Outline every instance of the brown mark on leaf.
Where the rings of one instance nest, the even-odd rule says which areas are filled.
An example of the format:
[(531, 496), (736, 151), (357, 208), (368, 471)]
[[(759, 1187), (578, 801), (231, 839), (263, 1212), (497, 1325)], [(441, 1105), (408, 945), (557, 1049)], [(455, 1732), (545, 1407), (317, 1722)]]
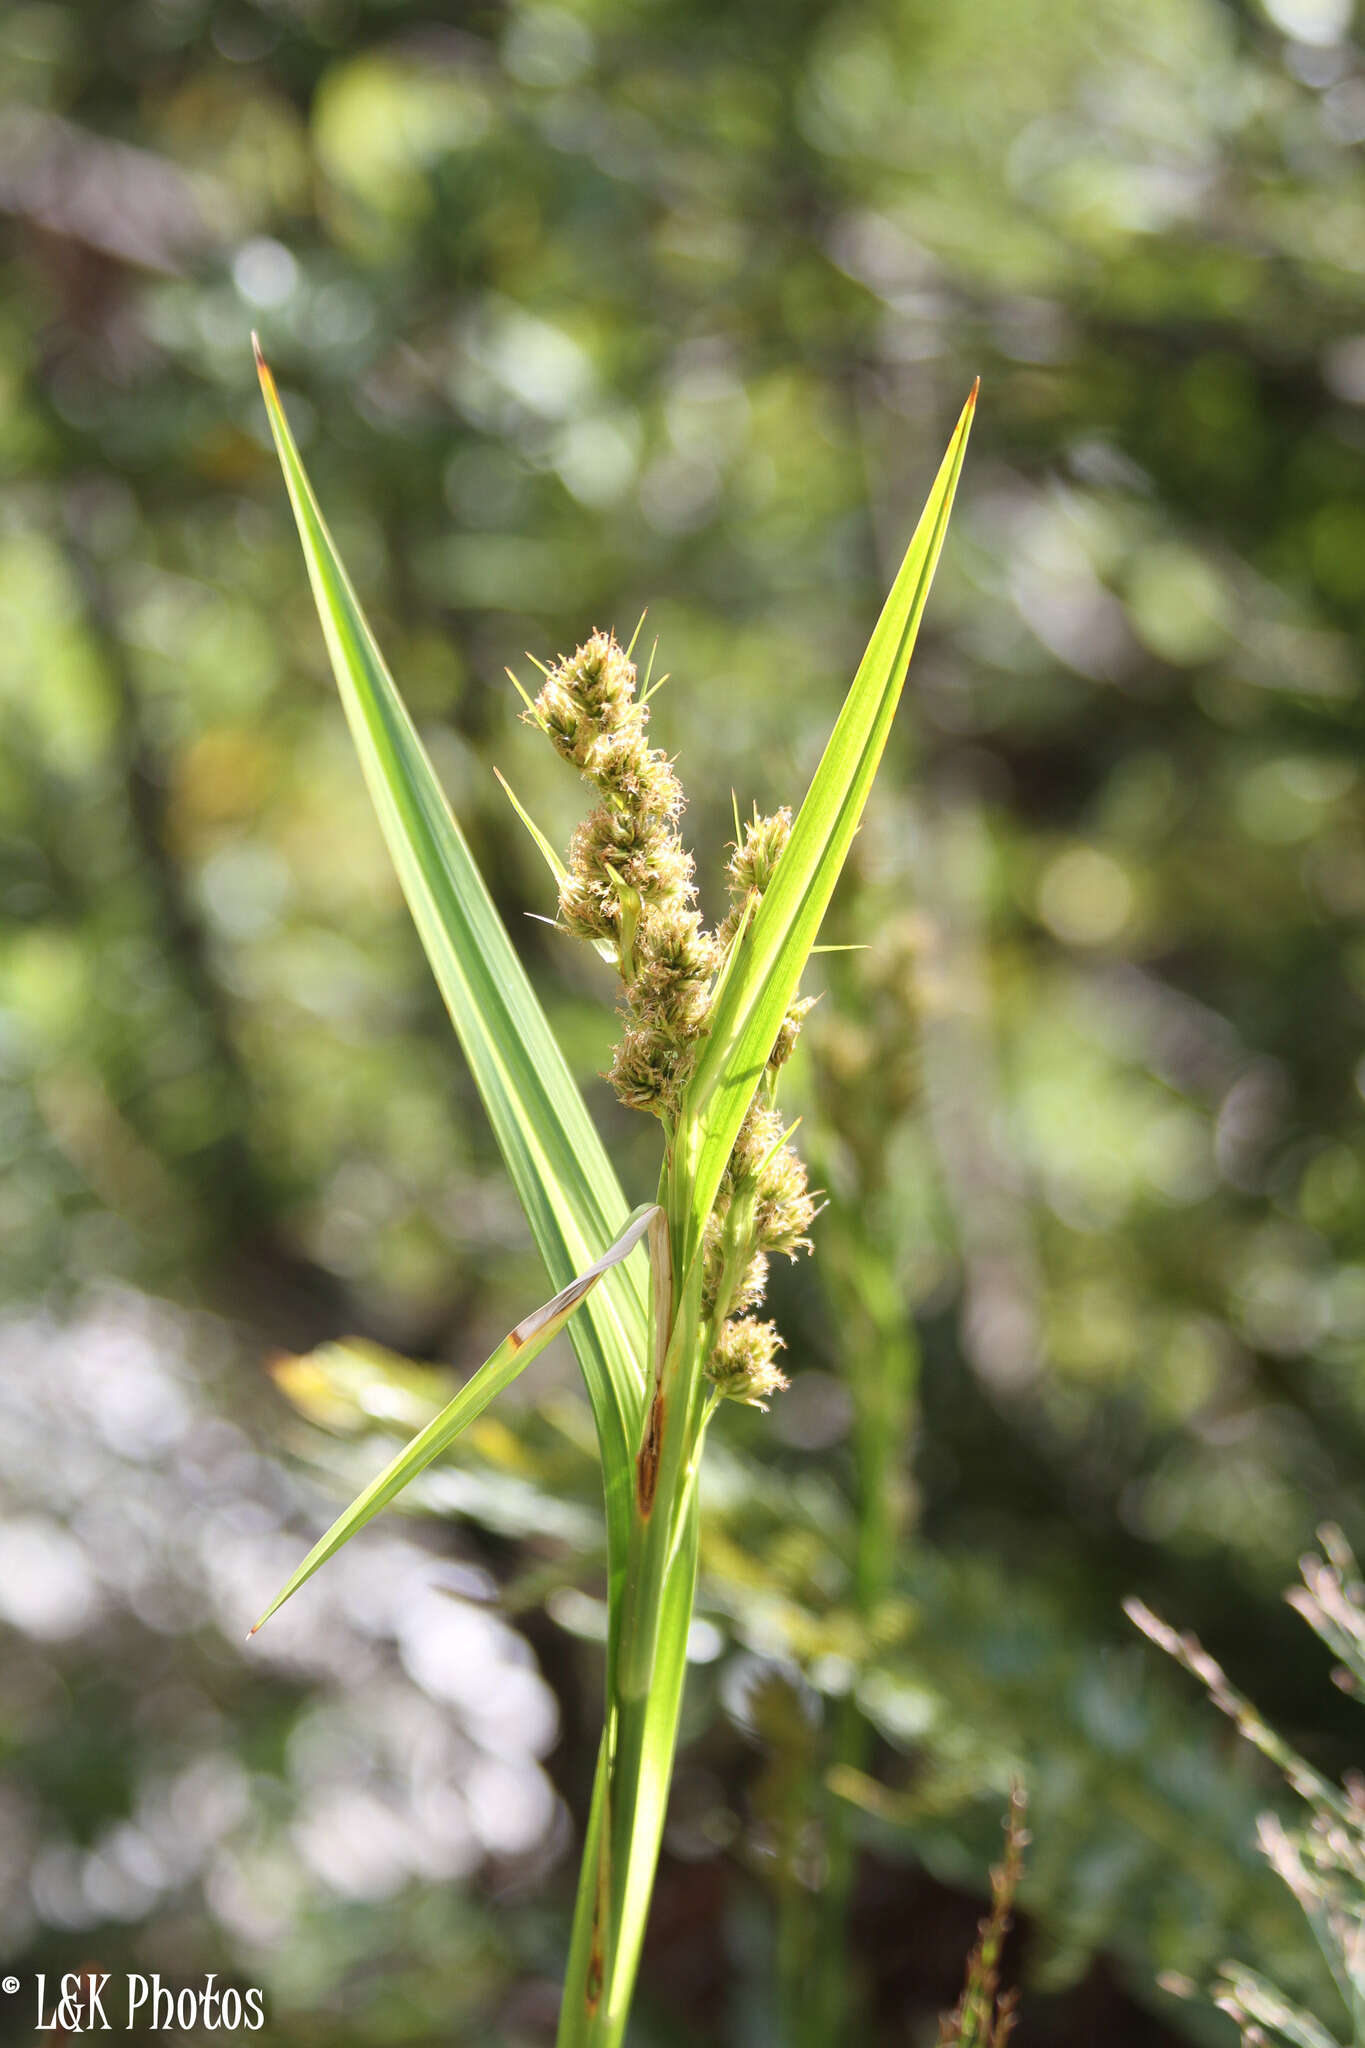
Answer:
[(661, 1452), (664, 1416), (664, 1397), (661, 1390), (656, 1390), (642, 1447), (637, 1459), (637, 1500), (641, 1516), (647, 1519), (652, 1509), (657, 1482)]
[(601, 1938), (601, 1902), (599, 1897), (594, 1913), (592, 1939), (585, 1983), (585, 2007), (590, 2016), (595, 2014), (601, 1998), (605, 1975), (605, 1963)]

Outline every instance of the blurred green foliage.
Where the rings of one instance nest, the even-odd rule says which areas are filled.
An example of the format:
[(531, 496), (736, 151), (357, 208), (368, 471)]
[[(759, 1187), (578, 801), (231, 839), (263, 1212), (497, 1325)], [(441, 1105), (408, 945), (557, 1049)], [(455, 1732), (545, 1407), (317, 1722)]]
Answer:
[[(138, 0), (20, 5), (0, 18), (0, 1152), (11, 1379), (0, 1754), (15, 1823), (0, 1884), (11, 1953), (67, 1968), (94, 1943), (169, 1970), (267, 1970), (281, 2038), (311, 2040), (343, 2005), (359, 2038), (547, 2039), (570, 1879), (563, 1812), (499, 1859), (496, 1824), (454, 1874), (401, 1805), (397, 1757), (354, 1761), (382, 1665), (395, 1728), (455, 1694), (390, 1621), (362, 1621), (354, 1669), (318, 1648), (281, 1676), (227, 1646), (275, 1571), (267, 1545), (218, 1593), (196, 1531), (320, 1527), (328, 1506), (279, 1459), (371, 1459), (299, 1430), (258, 1361), (352, 1331), (466, 1371), (539, 1292), (535, 1262), (386, 865), (335, 704), (255, 389), (247, 335), (260, 327), (344, 556), (634, 1193), (650, 1192), (652, 1141), (594, 1080), (613, 1037), (606, 970), (524, 915), (552, 908), (545, 873), (490, 774), (495, 761), (557, 842), (578, 798), (524, 731), (503, 667), (640, 616), (670, 675), (655, 730), (681, 757), (705, 893), (739, 802), (800, 793), (970, 377), (984, 378), (973, 453), (886, 775), (830, 922), (829, 990), (793, 1074), (832, 1203), (815, 1261), (779, 1282), (795, 1387), (769, 1418), (728, 1416), (713, 1485), (697, 1680), (639, 2020), (641, 2041), (781, 2041), (843, 1842), (850, 1918), (838, 1988), (868, 2042), (926, 2038), (958, 1984), (1011, 1769), (1030, 1776), (1033, 1849), (1021, 1896), (1028, 2041), (1218, 2039), (1219, 2022), (1161, 1996), (1159, 1970), (1197, 1975), (1233, 1949), (1300, 1996), (1320, 1996), (1301, 1928), (1256, 1858), (1250, 1819), (1268, 1792), (1130, 1637), (1117, 1602), (1135, 1588), (1201, 1636), (1301, 1749), (1336, 1772), (1351, 1738), (1277, 1595), (1324, 1514), (1365, 1541), (1362, 639), (1365, 635), (1365, 74), (1347, 0), (878, 1), (583, 0), (442, 10), (402, 0)], [(581, 1801), (596, 1715), (594, 1472), (565, 1360), (430, 1488), (461, 1530), (429, 1539), (512, 1605), (558, 1701), (557, 1793)], [(130, 1316), (250, 1464), (212, 1493), (208, 1452), (162, 1495), (175, 1443), (90, 1366)], [(238, 1772), (212, 1860), (139, 1867), (165, 1741)], [(407, 1848), (349, 1892), (344, 1849), (401, 1808)], [(458, 1803), (469, 1774), (449, 1760), (422, 1778)], [(273, 1946), (241, 1901), (284, 1900)], [(369, 1807), (326, 1806), (349, 1770)], [(517, 1784), (544, 1786), (528, 1735)]]

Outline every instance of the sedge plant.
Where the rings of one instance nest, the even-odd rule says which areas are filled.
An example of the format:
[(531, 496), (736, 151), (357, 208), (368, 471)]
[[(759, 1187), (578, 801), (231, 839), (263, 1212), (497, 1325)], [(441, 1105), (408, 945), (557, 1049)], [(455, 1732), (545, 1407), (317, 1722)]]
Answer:
[(898, 574), (801, 807), (739, 822), (727, 872), (730, 911), (709, 931), (695, 906), (692, 861), (677, 829), (684, 795), (670, 761), (648, 741), (648, 707), (628, 651), (600, 632), (547, 670), (526, 717), (587, 782), (595, 799), (563, 862), (536, 831), (558, 883), (558, 923), (597, 948), (619, 974), (624, 1028), (609, 1076), (621, 1100), (658, 1119), (662, 1156), (655, 1200), (632, 1210), (380, 653), (324, 522), (258, 346), (261, 384), (332, 666), (367, 784), (412, 914), (555, 1293), (519, 1324), (449, 1403), (360, 1494), (312, 1549), (263, 1615), (263, 1622), (450, 1443), (567, 1324), (594, 1415), (604, 1486), (608, 1574), (605, 1713), (561, 2003), (558, 2048), (612, 2048), (624, 2039), (662, 1832), (677, 1732), (697, 1572), (699, 1467), (708, 1425), (726, 1398), (761, 1406), (784, 1387), (776, 1328), (759, 1315), (768, 1256), (805, 1250), (814, 1207), (777, 1103), (778, 1081), (807, 1007), (798, 987), (858, 825), (889, 733), (946, 530), (973, 415), (975, 388), (965, 405)]

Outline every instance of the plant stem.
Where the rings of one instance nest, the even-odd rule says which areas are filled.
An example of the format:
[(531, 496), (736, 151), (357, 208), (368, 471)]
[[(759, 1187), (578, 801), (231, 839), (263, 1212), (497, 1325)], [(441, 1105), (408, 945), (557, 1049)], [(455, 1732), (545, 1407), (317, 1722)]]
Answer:
[(680, 1636), (681, 1655), (660, 1659), (654, 1682), (644, 1695), (612, 1696), (601, 1746), (584, 1849), (556, 2048), (615, 2048), (623, 2040), (661, 1839), (686, 1666), (686, 1638), (695, 1588), (698, 1523), (694, 1503), (659, 1604), (660, 1636), (669, 1647)]
[(701, 1366), (710, 1337), (700, 1311), (700, 1263), (685, 1268), (689, 1190), (675, 1170), (672, 1147), (660, 1182), (673, 1261), (656, 1258), (653, 1265), (654, 1354), (646, 1382), (640, 1449), (635, 1464), (629, 1550), (608, 1647), (607, 1712), (585, 1842), (556, 2048), (618, 2048), (624, 2037), (662, 1836), (686, 1670), (686, 1651), (695, 1594), (698, 1541), (697, 1472), (705, 1426), (714, 1404), (706, 1399)]

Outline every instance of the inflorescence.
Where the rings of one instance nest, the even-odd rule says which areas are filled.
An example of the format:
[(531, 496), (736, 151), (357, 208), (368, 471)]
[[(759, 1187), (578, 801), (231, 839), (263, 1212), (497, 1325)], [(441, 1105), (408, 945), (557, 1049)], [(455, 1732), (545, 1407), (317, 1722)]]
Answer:
[[(790, 810), (755, 816), (740, 831), (727, 868), (730, 911), (714, 933), (707, 930), (695, 903), (694, 865), (676, 826), (686, 798), (670, 760), (647, 742), (648, 711), (632, 661), (612, 635), (599, 632), (549, 670), (528, 715), (595, 790), (599, 801), (574, 833), (559, 894), (559, 917), (567, 932), (614, 950), (622, 982), (624, 1029), (608, 1076), (620, 1101), (673, 1125), (709, 1021), (721, 969), (774, 874), (791, 832)], [(803, 1166), (773, 1105), (777, 1073), (795, 1046), (810, 1000), (792, 1003), (726, 1169), (704, 1242), (703, 1311), (715, 1336), (706, 1370), (720, 1393), (757, 1407), (788, 1384), (775, 1361), (783, 1342), (773, 1324), (754, 1315), (764, 1298), (769, 1255), (807, 1252), (815, 1210)]]

